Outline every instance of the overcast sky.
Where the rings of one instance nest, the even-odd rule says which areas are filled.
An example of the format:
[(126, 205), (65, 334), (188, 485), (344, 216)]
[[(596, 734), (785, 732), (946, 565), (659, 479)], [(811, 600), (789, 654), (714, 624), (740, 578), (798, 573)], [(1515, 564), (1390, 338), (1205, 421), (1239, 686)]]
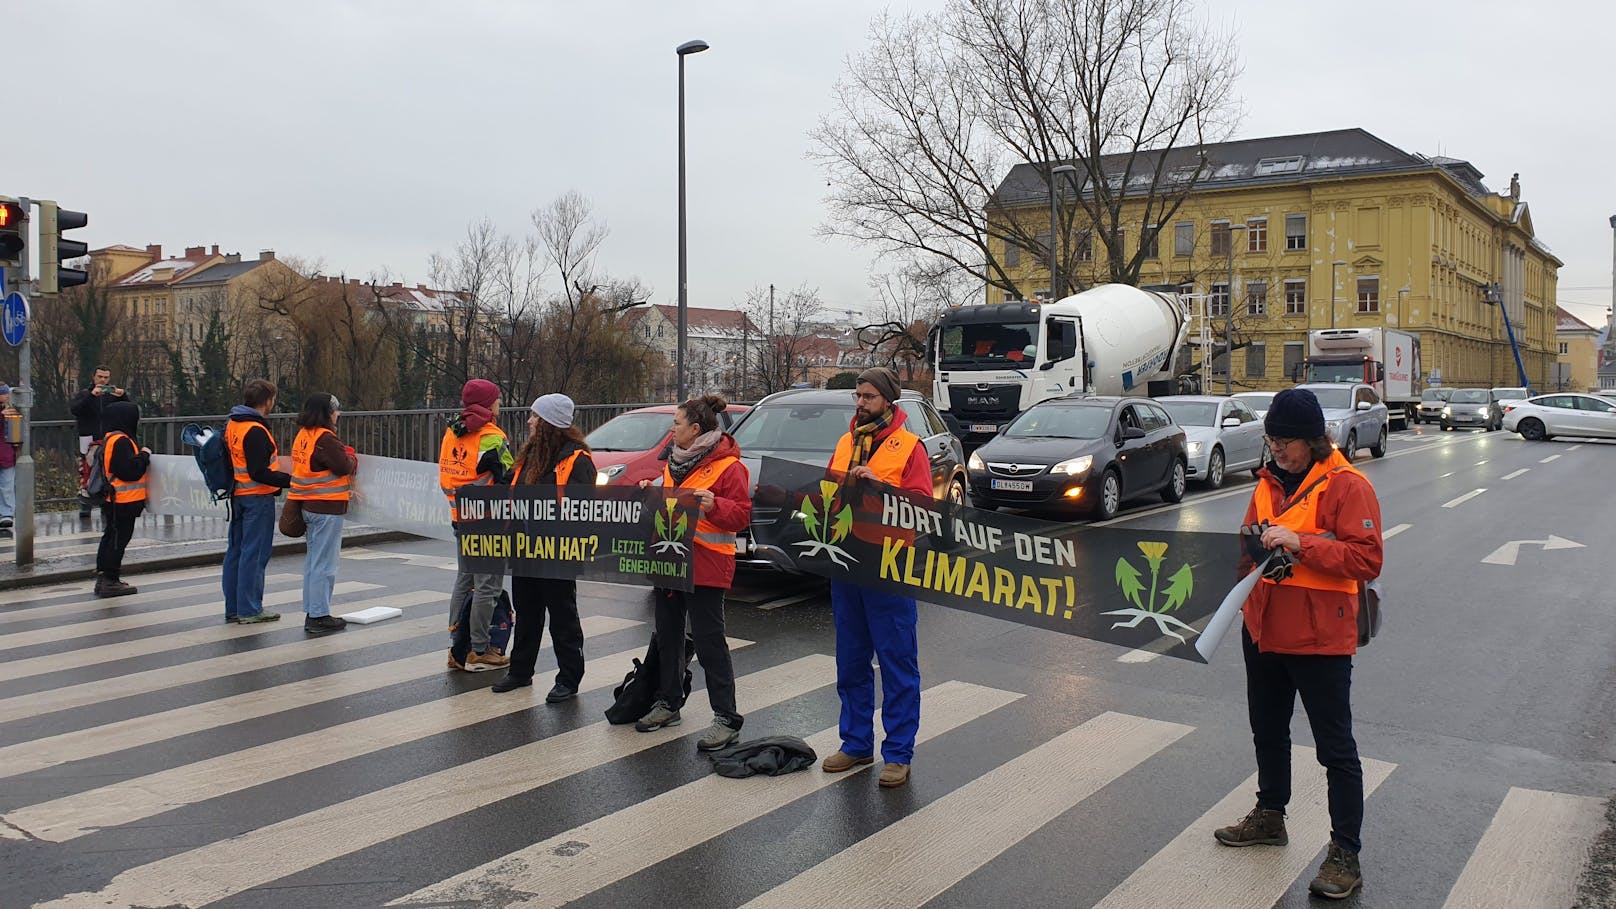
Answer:
[[(162, 243), (168, 251), (206, 243), (252, 256), (262, 248), (323, 261), (327, 272), (425, 282), (429, 255), (450, 249), (469, 221), (487, 215), (508, 233), (523, 232), (529, 211), (571, 188), (586, 194), (611, 232), (598, 263), (608, 274), (640, 277), (664, 304), (676, 300), (676, 45), (700, 37), (712, 48), (686, 62), (691, 305), (732, 306), (753, 286), (809, 284), (837, 308), (860, 309), (869, 301), (870, 254), (847, 242), (819, 238), (826, 178), (806, 158), (807, 138), (849, 56), (864, 47), (875, 3), (823, 0), (808, 3), (495, 0), (281, 0), (275, 4), (158, 0), (0, 0), (0, 36), (6, 47), (11, 138), (0, 144), (0, 192), (48, 198), (91, 213), (90, 245)], [(1616, 5), (1546, 0), (1526, 6), (1494, 0), (1372, 0), (1324, 4), (1277, 0), (1227, 0), (1206, 6), (1208, 16), (1235, 26), (1243, 60), (1244, 138), (1359, 126), (1408, 151), (1468, 158), (1496, 192), (1518, 171), (1539, 237), (1562, 258), (1561, 303), (1589, 322), (1602, 321), (1611, 296), (1616, 120), (1607, 42), (1616, 29)], [(942, 0), (899, 0), (891, 9), (938, 9)]]

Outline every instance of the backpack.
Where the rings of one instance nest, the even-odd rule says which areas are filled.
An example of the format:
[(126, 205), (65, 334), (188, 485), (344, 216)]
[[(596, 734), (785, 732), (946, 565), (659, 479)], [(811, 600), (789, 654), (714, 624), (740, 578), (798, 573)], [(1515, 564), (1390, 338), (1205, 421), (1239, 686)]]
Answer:
[(85, 485), (85, 492), (91, 503), (104, 503), (110, 500), (112, 491), (111, 483), (105, 472), (105, 450), (103, 441), (96, 441), (91, 444), (85, 456), (90, 469)]
[[(619, 725), (633, 723), (649, 712), (656, 701), (659, 686), (660, 658), (657, 639), (653, 632), (645, 659), (633, 659), (633, 668), (626, 674), (622, 683), (614, 689), (614, 703), (604, 712), (610, 724)], [(682, 682), (683, 695), (677, 707), (682, 707), (692, 689), (693, 677), (689, 664), (695, 653), (694, 640), (687, 634), (685, 640), (685, 667)]]
[[(509, 655), (509, 644), (514, 625), (512, 605), (509, 593), (501, 588), (490, 622), (489, 633), (489, 649), (503, 655)], [(474, 589), (462, 603), (451, 631), (452, 637), (451, 650), (463, 664), (470, 647), (469, 612), (475, 597)]]
[(194, 449), (195, 459), (213, 501), (222, 501), (231, 498), (234, 484), (234, 473), (225, 439), (225, 433), (222, 427), (204, 427), (190, 422), (182, 429), (181, 438), (184, 443)]

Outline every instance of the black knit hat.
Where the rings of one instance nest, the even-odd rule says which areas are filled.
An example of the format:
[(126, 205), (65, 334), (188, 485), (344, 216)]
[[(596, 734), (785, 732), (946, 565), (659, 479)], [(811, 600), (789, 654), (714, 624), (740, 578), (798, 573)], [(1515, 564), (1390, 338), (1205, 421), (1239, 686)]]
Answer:
[(1326, 425), (1321, 407), (1316, 397), (1310, 390), (1298, 388), (1281, 390), (1272, 400), (1266, 414), (1264, 422), (1265, 431), (1270, 437), (1288, 439), (1313, 439), (1326, 435)]

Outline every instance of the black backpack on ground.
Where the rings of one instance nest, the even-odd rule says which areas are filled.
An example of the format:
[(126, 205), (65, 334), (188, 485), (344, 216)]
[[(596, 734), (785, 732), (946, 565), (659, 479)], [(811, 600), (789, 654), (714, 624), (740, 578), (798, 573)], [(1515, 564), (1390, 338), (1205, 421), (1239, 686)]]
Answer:
[[(614, 689), (614, 702), (604, 713), (610, 723), (616, 725), (633, 723), (649, 712), (656, 701), (660, 670), (660, 658), (657, 639), (654, 632), (644, 660), (637, 658), (633, 660), (633, 667), (626, 675), (622, 683)], [(677, 707), (682, 707), (692, 688), (693, 675), (689, 665), (695, 654), (694, 640), (687, 634), (685, 640), (685, 665), (682, 683), (683, 694)]]

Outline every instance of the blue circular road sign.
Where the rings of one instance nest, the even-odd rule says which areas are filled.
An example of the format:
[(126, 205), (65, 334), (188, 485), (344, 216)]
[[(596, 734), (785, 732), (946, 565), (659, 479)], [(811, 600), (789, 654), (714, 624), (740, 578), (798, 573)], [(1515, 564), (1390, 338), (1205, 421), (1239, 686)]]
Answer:
[(21, 345), (26, 335), (29, 316), (27, 300), (21, 293), (14, 292), (5, 297), (3, 308), (0, 312), (0, 323), (3, 327), (4, 338), (9, 345), (15, 347)]

